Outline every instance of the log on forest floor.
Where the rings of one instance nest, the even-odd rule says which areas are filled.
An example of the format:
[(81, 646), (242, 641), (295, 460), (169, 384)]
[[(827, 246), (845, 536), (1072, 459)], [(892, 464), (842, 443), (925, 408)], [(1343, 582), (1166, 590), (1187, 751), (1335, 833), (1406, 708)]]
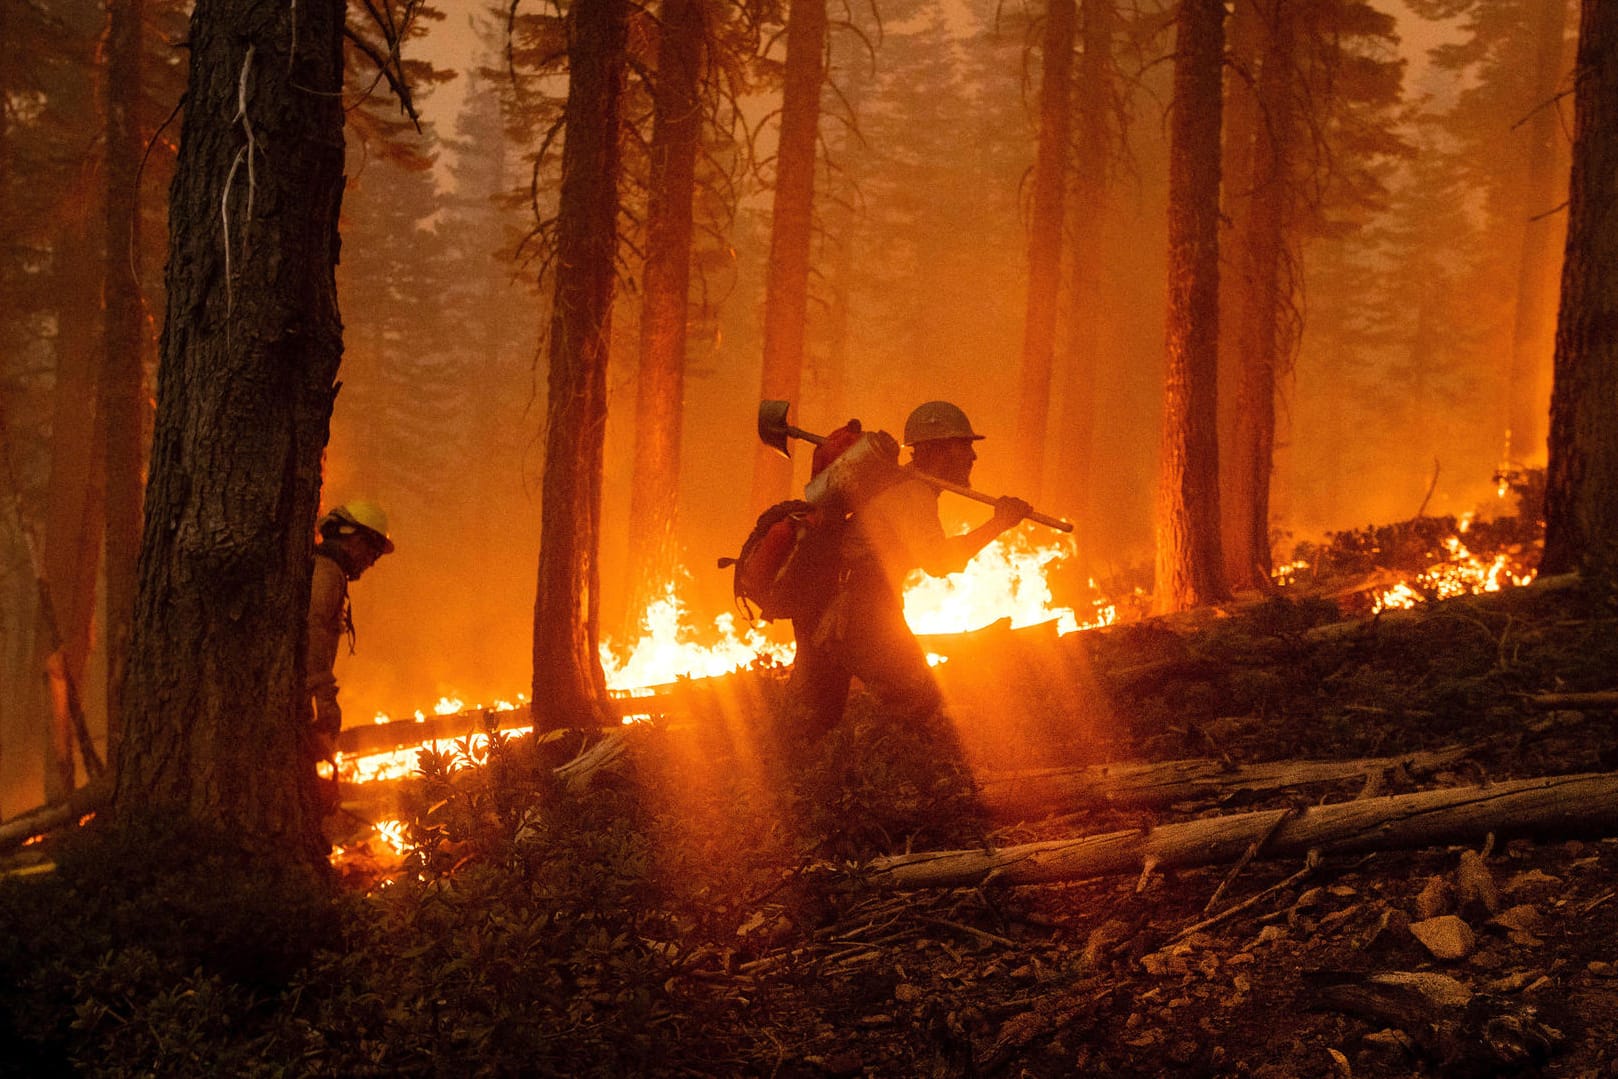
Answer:
[(1067, 808), (1085, 804), (1154, 808), (1183, 802), (1360, 778), (1372, 781), (1390, 771), (1401, 770), (1410, 775), (1428, 774), (1455, 764), (1475, 752), (1476, 747), (1454, 746), (1441, 749), (1391, 756), (1333, 761), (1279, 761), (1237, 766), (1206, 758), (1150, 763), (1125, 763), (1077, 768), (1057, 768), (988, 774), (980, 779), (980, 795), (987, 809), (999, 816)]
[(998, 849), (925, 852), (876, 859), (860, 868), (858, 878), (867, 886), (899, 890), (938, 887), (976, 887), (991, 883), (1021, 885), (1081, 880), (1121, 873), (1139, 873), (1144, 867), (1183, 868), (1230, 863), (1246, 857), (1271, 858), (1408, 849), (1479, 841), (1486, 836), (1546, 835), (1562, 837), (1618, 831), (1618, 774), (1600, 773), (1505, 782), (1351, 801), (1301, 810), (1281, 809), (1208, 818), (1086, 837), (1032, 843)]
[(104, 773), (101, 778), (74, 791), (67, 800), (61, 803), (39, 807), (0, 823), (0, 851), (9, 851), (22, 845), (32, 838), (56, 830), (74, 822), (85, 815), (93, 813), (110, 803), (113, 792), (113, 776)]

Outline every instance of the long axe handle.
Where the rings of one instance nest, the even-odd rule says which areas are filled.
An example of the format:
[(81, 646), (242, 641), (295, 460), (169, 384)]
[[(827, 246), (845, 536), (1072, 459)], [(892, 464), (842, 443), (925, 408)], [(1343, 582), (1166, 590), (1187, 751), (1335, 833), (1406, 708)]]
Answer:
[[(788, 401), (763, 401), (759, 409), (758, 428), (761, 440), (784, 454), (787, 436), (819, 446), (826, 441), (826, 437), (801, 429), (786, 422)], [(916, 470), (912, 474), (936, 489), (950, 492), (993, 507), (999, 499), (995, 496)], [(1073, 532), (1073, 523), (1032, 509), (1027, 515), (1027, 519), (1065, 533)]]
[[(997, 503), (998, 497), (933, 476), (916, 469), (913, 474), (926, 483), (938, 489), (946, 491), (992, 506)], [(1030, 509), (1027, 519), (1065, 533), (1073, 532), (1074, 525), (1069, 521)]]

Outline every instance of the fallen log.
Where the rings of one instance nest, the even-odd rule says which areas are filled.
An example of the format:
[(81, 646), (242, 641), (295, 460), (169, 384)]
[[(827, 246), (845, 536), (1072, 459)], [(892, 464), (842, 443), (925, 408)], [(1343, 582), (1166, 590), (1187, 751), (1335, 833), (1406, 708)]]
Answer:
[[(510, 732), (532, 726), (531, 707), (525, 704), (508, 710), (476, 709), (418, 720), (399, 720), (375, 724), (361, 724), (341, 730), (336, 747), (349, 758), (413, 748), (427, 741), (450, 741), (498, 730)], [(739, 702), (757, 701), (764, 683), (780, 677), (779, 672), (740, 670), (725, 675), (693, 679), (644, 688), (632, 695), (615, 693), (609, 697), (608, 706), (620, 719), (631, 717), (696, 717), (735, 711)]]
[[(632, 694), (613, 691), (607, 705), (619, 718), (647, 716), (699, 719), (762, 708), (762, 687), (782, 679), (785, 668), (767, 668), (739, 669), (726, 674), (692, 678), (636, 689)], [(509, 731), (532, 726), (531, 709), (526, 703), (515, 708), (497, 709), (475, 708), (448, 715), (357, 725), (341, 730), (336, 746), (345, 756), (356, 757), (411, 748), (427, 741), (448, 741), (498, 730)], [(978, 629), (961, 633), (925, 635), (918, 638), (925, 650), (948, 657), (969, 654), (979, 650), (1045, 644), (1057, 640), (1057, 620), (1012, 629), (1008, 617)]]
[(0, 823), (0, 851), (9, 851), (22, 845), (31, 838), (48, 833), (74, 822), (84, 815), (96, 812), (110, 803), (113, 792), (113, 778), (110, 773), (104, 773), (94, 781), (77, 789), (63, 802), (39, 807)]
[(338, 735), (337, 748), (348, 758), (398, 750), (418, 745), (424, 742), (454, 740), (477, 734), (485, 734), (497, 729), (508, 730), (531, 725), (530, 711), (526, 705), (517, 709), (504, 711), (476, 709), (417, 721), (408, 720), (359, 725), (343, 729)]
[(1473, 747), (1457, 746), (1402, 755), (1337, 761), (1282, 761), (1233, 766), (1206, 758), (1150, 763), (1129, 763), (1076, 768), (990, 773), (980, 779), (980, 796), (987, 809), (1000, 816), (1090, 803), (1129, 807), (1158, 807), (1182, 802), (1376, 776), (1399, 768), (1412, 775), (1428, 774), (1459, 762), (1473, 752)]
[(1072, 839), (1039, 842), (998, 849), (924, 852), (877, 859), (861, 867), (861, 881), (877, 888), (978, 887), (992, 882), (1019, 885), (1079, 880), (1121, 873), (1138, 873), (1147, 862), (1159, 868), (1183, 868), (1232, 862), (1257, 844), (1256, 858), (1297, 857), (1314, 850), (1326, 854), (1408, 849), (1479, 841), (1487, 835), (1567, 835), (1618, 830), (1618, 774), (1600, 773), (1497, 783), (1351, 801), (1301, 810), (1282, 809), (1215, 817)]

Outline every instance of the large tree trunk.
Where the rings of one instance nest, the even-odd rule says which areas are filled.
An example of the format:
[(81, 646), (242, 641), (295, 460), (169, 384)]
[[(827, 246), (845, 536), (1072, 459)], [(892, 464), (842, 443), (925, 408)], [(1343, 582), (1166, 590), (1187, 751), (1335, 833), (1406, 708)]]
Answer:
[(1252, 162), (1246, 172), (1253, 188), (1235, 260), (1245, 293), (1235, 334), (1234, 378), (1236, 393), (1231, 413), (1229, 453), (1220, 457), (1223, 556), (1229, 585), (1239, 588), (1256, 588), (1267, 580), (1271, 566), (1269, 535), (1269, 503), (1276, 421), (1275, 403), (1279, 374), (1287, 365), (1296, 334), (1292, 330), (1292, 268), (1288, 255), (1294, 177), (1292, 141), (1296, 76), (1294, 0), (1262, 2), (1264, 42), (1258, 89), (1258, 122), (1251, 145)]
[[(1237, 387), (1243, 370), (1241, 333), (1248, 321), (1246, 313), (1252, 301), (1253, 285), (1247, 255), (1250, 243), (1254, 181), (1255, 147), (1260, 121), (1258, 97), (1261, 57), (1261, 28), (1257, 0), (1236, 0), (1227, 30), (1227, 65), (1224, 75), (1221, 200), (1223, 229), (1220, 250), (1224, 260), (1220, 280), (1219, 387)], [(1234, 445), (1236, 392), (1219, 394), (1218, 427), (1221, 461), (1238, 459)], [(1236, 529), (1235, 498), (1222, 496), (1222, 550), (1229, 582), (1240, 585), (1243, 575), (1235, 572), (1233, 554), (1238, 545), (1230, 534)]]
[[(783, 95), (764, 313), (762, 398), (796, 400), (801, 387), (805, 348), (816, 152), (827, 30), (826, 0), (792, 0), (789, 6)], [(756, 511), (790, 496), (792, 464), (761, 444), (756, 451), (751, 498)]]
[(699, 88), (706, 24), (703, 0), (665, 0), (661, 15), (656, 80), (653, 86), (654, 112), (636, 415), (634, 463), (630, 507), (629, 569), (632, 584), (627, 607), (630, 628), (673, 579), (678, 564), (677, 519), (696, 159), (702, 130)]
[(148, 341), (138, 276), (140, 253), (138, 175), (145, 146), (140, 120), (143, 0), (111, 0), (108, 7), (106, 108), (106, 216), (103, 287), (105, 318), (104, 359), (97, 400), (104, 443), (106, 586), (105, 625), (109, 756), (115, 754), (119, 739), (118, 723), (137, 585), (136, 571), (141, 533), (144, 412), (143, 370)]
[(624, 82), (627, 12), (624, 0), (580, 0), (569, 14), (569, 89), (566, 107), (555, 288), (549, 345), (549, 391), (537, 595), (535, 607), (532, 699), (537, 730), (611, 723), (599, 653), (600, 581), (599, 550), (604, 444), (607, 412), (606, 383), (618, 232), (619, 115)]
[(1218, 283), (1218, 228), (1224, 7), (1220, 0), (1184, 0), (1178, 18), (1170, 140), (1169, 269), (1164, 413), (1158, 496), (1155, 607), (1160, 612), (1180, 610), (1225, 598), (1220, 542), (1217, 425)]
[(1081, 48), (1074, 91), (1077, 113), (1073, 186), (1069, 209), (1071, 277), (1069, 331), (1065, 352), (1067, 373), (1057, 427), (1064, 452), (1060, 471), (1049, 479), (1054, 505), (1072, 514), (1081, 534), (1094, 536), (1101, 516), (1096, 497), (1097, 390), (1103, 353), (1098, 327), (1105, 321), (1102, 311), (1106, 272), (1104, 240), (1109, 201), (1109, 173), (1114, 150), (1113, 90), (1115, 79), (1112, 54), (1116, 15), (1112, 0), (1084, 0), (1081, 13)]
[(1028, 281), (1016, 432), (1018, 483), (1037, 501), (1041, 495), (1060, 284), (1064, 202), (1071, 121), (1073, 51), (1077, 18), (1076, 0), (1047, 0), (1041, 59), (1040, 124), (1034, 176), (1028, 250)]
[(331, 0), (265, 5), (243, 0), (203, 0), (191, 16), (187, 107), (171, 201), (167, 301), (157, 412), (123, 710), (123, 740), (114, 803), (120, 817), (164, 810), (233, 832), (245, 847), (325, 863), (314, 774), (302, 754), (303, 640), (311, 570), (313, 530), (341, 347), (334, 272), (343, 181), (342, 4)]
[(1611, 331), (1618, 322), (1618, 6), (1585, 0), (1582, 9), (1576, 73), (1575, 126), (1566, 249), (1554, 368), (1546, 494), (1546, 536), (1540, 572), (1545, 575), (1581, 570), (1599, 573), (1618, 571), (1618, 340)]
[(881, 888), (976, 887), (992, 881), (1002, 885), (1036, 884), (1138, 872), (1146, 865), (1167, 869), (1222, 864), (1253, 854), (1261, 858), (1298, 857), (1312, 851), (1329, 854), (1408, 849), (1478, 841), (1487, 836), (1611, 834), (1618, 825), (1618, 775), (1596, 774), (1516, 781), (1359, 800), (1294, 811), (1283, 809), (1199, 819), (1138, 830), (984, 850), (936, 851), (877, 859), (865, 866), (862, 883)]
[(1565, 0), (1539, 0), (1534, 29), (1535, 63), (1531, 113), (1524, 124), (1527, 147), (1525, 219), (1517, 270), (1517, 283), (1507, 384), (1505, 464), (1518, 468), (1533, 460), (1544, 443), (1546, 414), (1543, 393), (1547, 354), (1553, 343), (1556, 298), (1553, 289), (1557, 233), (1564, 220), (1556, 210), (1563, 201), (1558, 145), (1562, 137), (1561, 116), (1556, 106), (1563, 73)]

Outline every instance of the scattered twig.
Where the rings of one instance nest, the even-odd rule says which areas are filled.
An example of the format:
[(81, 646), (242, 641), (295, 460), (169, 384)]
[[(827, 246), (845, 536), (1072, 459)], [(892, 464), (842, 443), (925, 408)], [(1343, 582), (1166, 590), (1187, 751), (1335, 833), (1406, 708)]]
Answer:
[(1273, 894), (1301, 882), (1313, 873), (1322, 859), (1317, 850), (1310, 850), (1306, 856), (1305, 866), (1287, 878), (1212, 916), (1187, 927), (1171, 939), (1170, 943), (1178, 942), (1194, 934), (1226, 920), (1241, 912), (1249, 909)]
[(1148, 855), (1142, 862), (1141, 870), (1134, 890), (1136, 895), (1142, 894), (1149, 885), (1151, 876), (1159, 863), (1159, 859), (1154, 855)]
[(1009, 938), (980, 929), (966, 924), (932, 916), (924, 916), (920, 919), (925, 923), (958, 931), (970, 935), (986, 942), (1009, 948), (1017, 948), (1018, 944)]
[(1610, 891), (1584, 904), (1579, 910), (1580, 915), (1586, 915), (1598, 907), (1618, 896), (1618, 891)]
[(1296, 809), (1291, 809), (1285, 814), (1277, 817), (1267, 833), (1249, 845), (1211, 896), (1202, 911), (1205, 915), (1210, 913), (1237, 877), (1259, 852), (1285, 821), (1295, 815)]

